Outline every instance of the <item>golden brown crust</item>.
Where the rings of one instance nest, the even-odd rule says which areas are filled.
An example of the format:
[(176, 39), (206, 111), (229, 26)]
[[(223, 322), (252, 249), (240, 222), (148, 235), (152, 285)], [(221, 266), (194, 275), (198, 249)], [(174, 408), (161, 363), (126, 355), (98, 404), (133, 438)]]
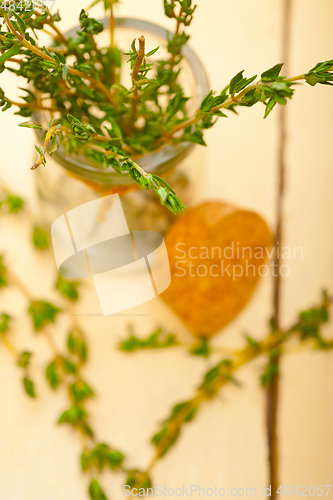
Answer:
[[(272, 235), (265, 221), (256, 213), (239, 209), (224, 203), (212, 201), (191, 209), (182, 217), (178, 218), (166, 235), (165, 239), (170, 262), (172, 281), (170, 286), (161, 297), (195, 335), (209, 337), (215, 334), (230, 322), (242, 310), (249, 300), (259, 280), (258, 270), (267, 260), (267, 251), (271, 248), (273, 240)], [(244, 274), (237, 277), (232, 276), (235, 268), (235, 274)], [(228, 271), (224, 271), (228, 265)]]

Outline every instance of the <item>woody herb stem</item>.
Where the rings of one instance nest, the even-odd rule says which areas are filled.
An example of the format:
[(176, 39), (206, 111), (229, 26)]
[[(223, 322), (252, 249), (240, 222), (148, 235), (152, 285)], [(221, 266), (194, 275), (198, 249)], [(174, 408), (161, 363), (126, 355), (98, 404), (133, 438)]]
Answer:
[(145, 37), (141, 36), (139, 39), (139, 48), (138, 55), (133, 68), (132, 75), (132, 84), (134, 88), (133, 95), (132, 107), (131, 118), (133, 121), (136, 117), (137, 113), (137, 109), (139, 97), (139, 90), (137, 84), (139, 77), (139, 72), (145, 57)]

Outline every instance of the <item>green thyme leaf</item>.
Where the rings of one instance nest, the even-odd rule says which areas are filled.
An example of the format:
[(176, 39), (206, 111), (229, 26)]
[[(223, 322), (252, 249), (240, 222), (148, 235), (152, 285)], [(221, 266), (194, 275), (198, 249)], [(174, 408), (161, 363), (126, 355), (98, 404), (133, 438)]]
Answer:
[(0, 335), (5, 335), (8, 331), (10, 327), (10, 323), (12, 319), (12, 317), (5, 313), (1, 313), (0, 316)]
[(73, 399), (75, 403), (81, 403), (87, 399), (92, 397), (95, 395), (93, 390), (92, 389), (85, 381), (81, 380), (77, 380), (77, 381), (70, 385), (69, 392), (70, 390), (70, 394)]
[(262, 73), (261, 76), (261, 80), (264, 81), (274, 81), (279, 75), (283, 66), (283, 64), (277, 64), (268, 70)]
[(52, 361), (51, 363), (47, 365), (45, 373), (47, 379), (52, 389), (55, 390), (57, 389), (61, 382), (61, 378), (58, 372), (58, 366), (56, 362)]
[(50, 245), (50, 235), (48, 231), (42, 227), (38, 225), (35, 225), (33, 229), (32, 239), (33, 245), (35, 249), (43, 251), (48, 249)]
[(304, 76), (305, 82), (312, 86), (318, 84), (332, 85), (333, 79), (333, 60), (329, 60), (327, 61), (319, 63), (307, 73)]
[(79, 300), (79, 293), (78, 289), (80, 285), (79, 281), (71, 280), (64, 278), (59, 272), (58, 275), (56, 284), (56, 288), (61, 294), (64, 298), (71, 302), (75, 302)]
[(18, 24), (19, 25), (21, 34), (24, 35), (27, 28), (26, 29), (26, 25), (22, 17), (18, 15), (15, 11), (12, 11), (12, 13), (16, 19)]
[(86, 419), (88, 415), (84, 409), (78, 406), (74, 405), (70, 408), (70, 409), (63, 412), (59, 418), (58, 421), (59, 424), (65, 423), (69, 423), (73, 425), (76, 425), (82, 422), (82, 420)]
[(51, 156), (59, 149), (60, 145), (60, 141), (59, 136), (58, 134), (55, 134), (52, 136), (51, 143), (49, 151), (49, 155)]
[(32, 353), (31, 352), (23, 351), (24, 352), (20, 353), (17, 363), (19, 367), (24, 368), (24, 369), (28, 367), (30, 363), (30, 359), (32, 355)]
[(146, 54), (146, 57), (151, 57), (153, 55), (159, 50), (160, 46), (159, 46), (154, 49), (150, 51)]
[(34, 398), (36, 397), (34, 385), (33, 381), (27, 377), (25, 377), (23, 378), (23, 382), (24, 388), (26, 393), (29, 397)]
[(90, 17), (88, 13), (87, 14), (83, 8), (80, 13), (79, 20), (81, 27), (82, 31), (91, 35), (96, 34), (98, 34), (103, 31), (104, 27), (103, 24)]
[(77, 370), (76, 364), (72, 362), (69, 358), (63, 357), (62, 358), (62, 366), (65, 373), (70, 374), (75, 374)]
[(252, 336), (247, 335), (245, 336), (248, 346), (253, 349), (258, 349), (260, 347), (260, 343), (256, 340), (251, 337)]
[[(133, 352), (137, 350), (150, 349), (156, 349), (172, 347), (178, 345), (179, 343), (175, 335), (170, 333), (167, 333), (160, 328), (157, 329), (145, 339), (141, 339), (137, 337), (132, 333), (130, 335), (128, 339), (121, 342), (119, 346), (119, 349), (125, 352)], [(130, 333), (132, 330), (130, 327)]]
[(3, 257), (0, 253), (0, 288), (6, 287), (8, 283), (7, 280), (7, 275), (5, 266), (3, 262)]
[(48, 324), (54, 323), (59, 312), (61, 312), (61, 309), (47, 301), (39, 300), (41, 301), (33, 301), (30, 305), (28, 309), (28, 313), (30, 314), (33, 324), (34, 330), (37, 332), (41, 331), (44, 327)]
[(212, 351), (209, 341), (207, 338), (203, 337), (204, 338), (200, 339), (199, 343), (191, 347), (190, 352), (193, 356), (201, 356), (207, 358), (208, 358)]
[(19, 53), (21, 49), (21, 44), (19, 43), (17, 43), (11, 47), (12, 48), (8, 50), (3, 53), (0, 57), (0, 63), (2, 63), (13, 57)]
[(67, 348), (70, 353), (74, 355), (77, 355), (79, 359), (82, 363), (86, 362), (87, 358), (87, 346), (85, 341), (81, 333), (76, 329), (69, 333), (67, 340)]
[(63, 64), (62, 67), (62, 76), (63, 80), (67, 80), (67, 76), (69, 69), (69, 67), (65, 64)]
[(230, 94), (233, 94), (236, 90), (237, 85), (243, 78), (243, 76), (244, 70), (243, 70), (240, 72), (234, 77), (232, 79), (230, 82)]
[(44, 130), (41, 125), (33, 121), (29, 120), (30, 121), (20, 123), (19, 126), (19, 127), (23, 127), (33, 129), (42, 130), (42, 131)]
[(6, 199), (5, 202), (7, 206), (10, 213), (17, 213), (21, 211), (24, 205), (24, 200), (21, 198), (17, 196), (10, 194), (8, 194)]
[(102, 443), (98, 443), (96, 447), (91, 450), (87, 450), (82, 454), (81, 459), (81, 467), (83, 471), (93, 468), (97, 468), (101, 472), (105, 467), (115, 470), (123, 465), (124, 455), (120, 451), (111, 449), (108, 444)]
[(92, 480), (89, 486), (89, 493), (91, 500), (107, 500), (107, 498), (100, 484), (97, 479), (92, 479)]

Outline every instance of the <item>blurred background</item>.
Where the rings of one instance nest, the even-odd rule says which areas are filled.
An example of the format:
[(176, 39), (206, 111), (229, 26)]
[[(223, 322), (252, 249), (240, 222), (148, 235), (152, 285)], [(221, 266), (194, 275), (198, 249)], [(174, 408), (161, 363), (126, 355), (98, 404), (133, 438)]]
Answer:
[[(205, 372), (216, 360), (191, 357), (180, 349), (145, 352), (129, 355), (116, 351), (116, 346), (127, 334), (128, 317), (78, 318), (89, 339), (90, 359), (84, 373), (99, 396), (88, 405), (99, 440), (109, 442), (127, 454), (129, 466), (145, 468), (154, 452), (148, 440), (174, 404), (191, 396)], [(68, 405), (64, 392), (51, 393), (41, 373), (49, 353), (45, 341), (34, 334), (24, 314), (26, 303), (14, 289), (1, 293), (1, 309), (16, 315), (15, 334), (18, 345), (31, 347), (36, 354), (34, 376), (38, 384), (38, 400), (32, 401), (23, 395), (18, 373), (9, 355), (0, 348), (1, 381), (0, 386), (0, 495), (7, 500), (80, 500), (86, 497), (87, 480), (79, 470), (80, 444), (70, 429), (56, 426), (57, 415)], [(332, 166), (333, 92), (329, 86), (299, 86), (292, 101), (288, 103), (288, 126), (289, 130), (285, 246), (304, 248), (304, 258), (291, 261), (291, 274), (283, 282), (282, 324), (291, 324), (299, 311), (316, 303), (323, 288), (333, 290), (333, 170)], [(239, 373), (244, 388), (226, 387), (219, 398), (204, 406), (193, 423), (186, 427), (177, 445), (156, 466), (152, 475), (155, 483), (172, 487), (193, 484), (209, 487), (261, 487), (268, 482), (267, 453), (265, 430), (265, 399), (258, 380), (264, 361), (260, 358)], [(193, 203), (214, 199), (259, 212), (272, 228), (275, 218), (275, 197), (277, 174), (277, 113), (273, 112), (267, 120), (263, 120), (264, 107), (258, 105), (220, 122), (206, 134), (207, 149), (197, 148), (188, 161), (198, 174), (200, 182)], [(309, 351), (283, 357), (279, 423), (281, 484), (305, 485), (331, 484), (333, 468), (333, 354)], [(198, 7), (192, 27), (190, 45), (200, 57), (207, 71), (213, 89), (221, 90), (238, 71), (245, 69), (247, 75), (258, 74), (281, 61), (282, 3), (278, 0), (233, 0), (197, 0)], [(290, 76), (298, 75), (333, 56), (332, 1), (294, 0), (292, 28)], [(32, 250), (24, 217), (0, 219), (0, 250), (34, 293), (51, 298), (50, 288), (57, 275), (53, 254), (37, 254)], [(16, 127), (23, 119), (9, 111), (1, 116), (1, 154), (0, 175), (10, 188), (35, 205), (34, 173), (29, 170), (34, 154), (35, 137), (32, 132)], [(241, 314), (213, 340), (214, 345), (242, 346), (242, 332), (248, 331), (260, 339), (267, 331), (267, 320), (271, 317), (272, 281), (269, 277), (261, 281), (251, 302)], [(192, 338), (189, 332), (160, 299), (128, 311), (139, 335), (148, 335), (159, 323), (189, 342)], [(117, 15), (147, 19), (171, 30), (175, 27), (164, 15), (162, 0), (124, 0), (117, 9)], [(63, 32), (77, 24), (79, 11), (89, 5), (78, 1), (55, 0), (53, 11), (60, 9)], [(121, 499), (122, 477), (106, 474), (102, 481), (111, 498)], [(17, 91), (16, 79), (2, 73), (1, 85), (14, 99)], [(57, 344), (63, 347), (67, 325), (65, 318), (57, 323)], [(103, 16), (102, 7), (91, 10), (96, 19)]]

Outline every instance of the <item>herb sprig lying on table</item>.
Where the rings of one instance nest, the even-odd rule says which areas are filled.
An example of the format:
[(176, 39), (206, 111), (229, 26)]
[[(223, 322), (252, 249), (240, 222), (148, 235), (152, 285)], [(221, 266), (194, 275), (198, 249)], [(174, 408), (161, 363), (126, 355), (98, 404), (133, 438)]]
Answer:
[[(127, 354), (148, 349), (168, 349), (186, 347), (191, 355), (208, 357), (213, 353), (223, 352), (223, 358), (206, 372), (193, 396), (174, 405), (168, 417), (151, 439), (154, 450), (150, 464), (144, 470), (126, 467), (124, 453), (99, 440), (87, 404), (95, 395), (95, 391), (86, 380), (85, 373), (89, 356), (89, 341), (77, 321), (76, 309), (81, 293), (80, 282), (66, 279), (59, 274), (54, 285), (63, 304), (55, 304), (46, 298), (36, 297), (0, 254), (0, 292), (12, 286), (24, 296), (32, 334), (46, 339), (50, 352), (47, 360), (43, 365), (43, 371), (52, 392), (64, 390), (69, 401), (59, 414), (57, 422), (60, 426), (69, 426), (82, 441), (83, 447), (80, 459), (81, 469), (89, 478), (88, 494), (92, 500), (106, 500), (107, 496), (101, 483), (101, 473), (108, 471), (125, 474), (124, 479), (129, 488), (150, 489), (152, 482), (150, 477), (155, 464), (169, 452), (178, 440), (185, 425), (193, 421), (203, 404), (213, 400), (224, 386), (230, 383), (240, 385), (236, 377), (239, 369), (261, 356), (267, 360), (260, 377), (261, 385), (265, 387), (269, 384), (278, 367), (275, 360), (300, 346), (325, 351), (333, 349), (333, 341), (325, 338), (321, 329), (329, 322), (329, 311), (333, 298), (324, 293), (321, 303), (300, 313), (294, 325), (282, 331), (276, 328), (273, 321), (270, 322), (270, 330), (264, 339), (258, 340), (247, 335), (245, 348), (239, 349), (211, 346), (207, 339), (190, 346), (183, 343), (178, 336), (159, 327), (146, 338), (138, 338), (131, 327), (129, 337), (119, 345), (119, 349)], [(38, 398), (42, 388), (34, 381), (37, 368), (34, 362), (34, 353), (28, 348), (18, 348), (15, 344), (15, 318), (11, 311), (0, 310), (0, 352), (3, 347), (9, 351), (20, 371), (24, 391), (30, 399)], [(7, 216), (7, 210), (13, 215), (19, 211), (10, 208), (26, 207), (26, 201), (4, 188), (2, 198), (6, 211), (0, 210), (0, 216)], [(65, 349), (59, 347), (55, 329), (59, 317), (67, 313), (70, 319)]]
[[(98, 36), (104, 29), (103, 25), (82, 9), (79, 15), (80, 29), (75, 37), (68, 38), (58, 29), (59, 13), (52, 15), (45, 4), (33, 2), (23, 10), (21, 1), (13, 0), (0, 6), (0, 16), (5, 23), (0, 32), (0, 72), (6, 70), (26, 79), (30, 87), (23, 89), (22, 102), (15, 102), (0, 88), (0, 106), (4, 111), (14, 106), (20, 109), (15, 113), (28, 118), (36, 111), (48, 111), (52, 117), (47, 129), (30, 120), (20, 126), (43, 129), (42, 146), (36, 146), (39, 156), (32, 169), (46, 164), (46, 155), (55, 153), (61, 145), (69, 155), (83, 154), (101, 168), (113, 168), (119, 176), (129, 176), (143, 189), (153, 189), (159, 196), (162, 204), (175, 213), (181, 213), (185, 207), (172, 188), (160, 177), (146, 173), (138, 164), (139, 158), (171, 142), (178, 143), (188, 142), (205, 145), (203, 131), (213, 126), (220, 117), (226, 117), (225, 111), (236, 111), (236, 107), (250, 107), (259, 102), (265, 105), (265, 119), (277, 103), (283, 105), (292, 98), (296, 82), (303, 81), (312, 86), (318, 84), (333, 85), (333, 60), (319, 63), (307, 73), (291, 78), (281, 76), (282, 64), (278, 64), (266, 71), (257, 80), (257, 75), (248, 78), (240, 71), (218, 95), (211, 90), (201, 104), (200, 109), (192, 116), (188, 115), (188, 101), (191, 96), (186, 96), (180, 82), (182, 49), (189, 39), (185, 28), (191, 24), (196, 7), (191, 0), (164, 0), (165, 15), (176, 22), (176, 32), (167, 42), (168, 54), (164, 60), (158, 57), (159, 46), (147, 52), (144, 35), (133, 41), (130, 52), (125, 52), (131, 76), (131, 88), (124, 87), (119, 78), (123, 55), (114, 42), (114, 0), (103, 0), (104, 8), (110, 19), (110, 46), (99, 47)], [(39, 44), (38, 31), (52, 32), (53, 42), (48, 49)]]
[[(50, 358), (45, 367), (44, 374), (52, 391), (56, 391), (61, 388), (65, 389), (68, 396), (68, 407), (61, 412), (56, 423), (60, 425), (68, 425), (80, 436), (83, 447), (80, 461), (82, 471), (90, 475), (89, 486), (89, 495), (94, 500), (100, 500), (104, 494), (98, 477), (105, 468), (115, 472), (121, 470), (124, 459), (123, 453), (98, 440), (92, 427), (86, 405), (89, 400), (95, 396), (94, 391), (83, 377), (83, 371), (88, 359), (88, 346), (83, 331), (75, 320), (75, 316), (71, 316), (72, 324), (67, 335), (66, 350), (60, 350), (57, 345), (57, 341), (53, 327), (57, 320), (59, 314), (63, 314), (67, 311), (48, 301), (35, 298), (30, 291), (15, 273), (4, 264), (0, 254), (0, 289), (10, 286), (14, 287), (22, 293), (28, 304), (27, 311), (31, 321), (33, 331), (36, 335), (44, 336), (47, 341), (50, 351)], [(26, 350), (21, 351), (14, 344), (12, 339), (15, 331), (14, 318), (5, 312), (0, 312), (0, 347), (5, 347), (13, 356), (16, 364), (23, 372), (22, 383), (26, 394), (33, 399), (39, 396), (31, 375), (31, 362), (34, 353)], [(80, 298), (78, 282), (65, 279), (59, 275), (55, 287), (70, 306), (66, 313), (73, 314), (75, 305)]]
[[(218, 396), (222, 388), (231, 383), (241, 387), (239, 380), (235, 377), (239, 370), (245, 365), (262, 356), (266, 357), (268, 361), (260, 376), (261, 385), (266, 388), (271, 381), (273, 375), (276, 371), (278, 365), (273, 363), (276, 357), (288, 353), (288, 347), (294, 347), (289, 352), (295, 352), (295, 344), (291, 343), (297, 341), (296, 348), (304, 345), (311, 349), (326, 351), (333, 350), (333, 339), (326, 339), (322, 333), (322, 329), (329, 320), (329, 312), (333, 299), (324, 292), (321, 303), (317, 306), (301, 312), (295, 324), (279, 332), (270, 321), (270, 332), (261, 341), (246, 335), (246, 346), (242, 349), (235, 349), (207, 371), (204, 375), (194, 395), (187, 400), (177, 403), (172, 409), (168, 417), (162, 422), (160, 430), (152, 436), (151, 443), (155, 446), (155, 451), (147, 469), (143, 471), (133, 470), (125, 483), (132, 488), (145, 489), (150, 481), (150, 474), (157, 462), (168, 453), (177, 442), (185, 425), (193, 421), (203, 404), (213, 400)], [(121, 343), (120, 349), (130, 352), (133, 350), (124, 348), (130, 339), (133, 345), (133, 337)], [(141, 340), (142, 344), (147, 341), (149, 338)], [(190, 350), (192, 355), (197, 355)], [(154, 348), (160, 348), (157, 344)]]

